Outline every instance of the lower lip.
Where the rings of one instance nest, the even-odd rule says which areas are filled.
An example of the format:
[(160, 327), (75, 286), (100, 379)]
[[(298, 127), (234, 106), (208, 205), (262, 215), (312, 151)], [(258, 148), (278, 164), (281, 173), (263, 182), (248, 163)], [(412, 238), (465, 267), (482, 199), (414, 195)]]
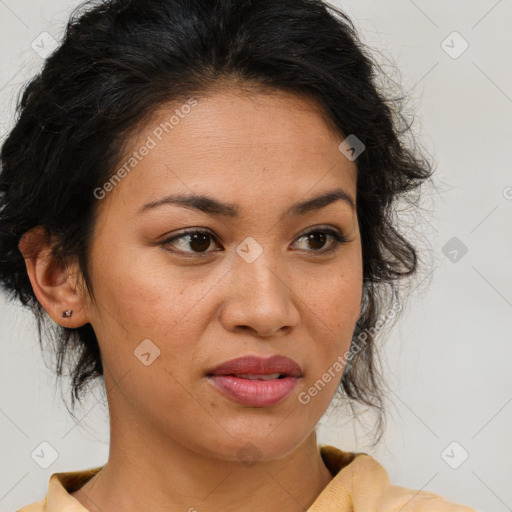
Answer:
[(297, 384), (299, 378), (295, 377), (286, 377), (281, 379), (263, 380), (252, 380), (230, 376), (218, 376), (212, 375), (207, 378), (226, 396), (241, 404), (254, 407), (265, 407), (274, 405), (284, 400), (293, 390)]

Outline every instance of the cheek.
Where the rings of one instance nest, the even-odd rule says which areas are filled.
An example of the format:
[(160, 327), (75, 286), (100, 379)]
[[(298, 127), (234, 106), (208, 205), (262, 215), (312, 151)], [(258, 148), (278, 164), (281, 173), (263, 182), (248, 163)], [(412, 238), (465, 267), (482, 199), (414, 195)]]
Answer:
[[(226, 268), (209, 267), (180, 267), (170, 262), (158, 248), (146, 250), (135, 248), (115, 251), (111, 256), (105, 251), (98, 251), (92, 266), (95, 291), (99, 305), (95, 312), (97, 318), (93, 326), (97, 335), (104, 360), (118, 379), (130, 371), (128, 379), (138, 383), (133, 388), (126, 384), (128, 393), (137, 398), (137, 402), (145, 401), (144, 395), (152, 396), (150, 403), (163, 397), (177, 405), (184, 405), (180, 400), (184, 386), (190, 383), (200, 372), (194, 365), (201, 348), (197, 342), (202, 339), (212, 317), (212, 291), (226, 273)], [(143, 360), (144, 356), (151, 365), (145, 366)], [(141, 355), (149, 352), (149, 356)]]
[(318, 332), (328, 329), (330, 341), (336, 340), (330, 346), (339, 348), (350, 342), (350, 338), (360, 315), (363, 283), (362, 265), (356, 257), (353, 261), (348, 261), (340, 266), (338, 270), (331, 270), (328, 276), (324, 276), (316, 282), (321, 283), (317, 288), (310, 285), (306, 288), (309, 305), (312, 312), (318, 319)]
[[(98, 305), (95, 309), (94, 329), (98, 338), (104, 363), (116, 381), (122, 380), (123, 393), (136, 408), (147, 414), (151, 411), (162, 411), (164, 407), (172, 411), (190, 409), (189, 395), (183, 392), (184, 386), (189, 385), (191, 364), (196, 348), (192, 341), (200, 339), (204, 327), (201, 322), (201, 299), (205, 293), (202, 286), (209, 286), (207, 282), (191, 286), (183, 272), (169, 265), (155, 264), (156, 257), (149, 258), (140, 249), (117, 250), (114, 254), (98, 250), (95, 260), (91, 264), (91, 273)], [(162, 421), (169, 421), (171, 417), (163, 413)]]
[(352, 272), (343, 274), (339, 276), (337, 289), (332, 291), (330, 298), (332, 306), (329, 310), (334, 324), (334, 328), (345, 334), (349, 330), (351, 335), (360, 316), (362, 296), (362, 273), (357, 268)]
[(194, 270), (180, 268), (166, 260), (163, 250), (158, 247), (150, 248), (142, 248), (121, 239), (115, 241), (116, 251), (110, 251), (103, 241), (96, 243), (96, 258), (91, 263), (91, 273), (98, 302), (106, 307), (107, 315), (100, 311), (100, 316), (107, 316), (107, 320), (128, 331), (135, 337), (142, 339), (153, 336), (161, 338), (179, 324), (181, 319), (185, 317), (201, 299), (209, 282), (198, 283), (196, 278), (193, 287), (190, 280)]
[(355, 327), (360, 315), (362, 294), (362, 271), (361, 266), (356, 260), (353, 264), (347, 265), (337, 273), (332, 273), (328, 281), (323, 281), (328, 285), (317, 290), (308, 303), (309, 309), (308, 316), (310, 320), (310, 337), (314, 344), (310, 348), (313, 357), (311, 359), (311, 370), (304, 383), (304, 390), (307, 394), (303, 400), (312, 402), (308, 406), (323, 414), (322, 409), (328, 406), (341, 380)]

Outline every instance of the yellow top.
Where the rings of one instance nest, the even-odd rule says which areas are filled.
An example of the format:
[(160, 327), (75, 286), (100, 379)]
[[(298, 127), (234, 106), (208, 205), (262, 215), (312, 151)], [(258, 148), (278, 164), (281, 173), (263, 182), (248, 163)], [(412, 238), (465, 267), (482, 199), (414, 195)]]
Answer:
[[(306, 512), (476, 512), (475, 509), (450, 502), (438, 495), (423, 491), (417, 491), (392, 485), (385, 469), (372, 457), (363, 453), (346, 452), (332, 446), (320, 445), (320, 452), (325, 464), (334, 477), (316, 499)], [(102, 466), (84, 470), (51, 474), (47, 495), (45, 499), (19, 509), (15, 512), (88, 512), (70, 493), (79, 489), (100, 470)]]

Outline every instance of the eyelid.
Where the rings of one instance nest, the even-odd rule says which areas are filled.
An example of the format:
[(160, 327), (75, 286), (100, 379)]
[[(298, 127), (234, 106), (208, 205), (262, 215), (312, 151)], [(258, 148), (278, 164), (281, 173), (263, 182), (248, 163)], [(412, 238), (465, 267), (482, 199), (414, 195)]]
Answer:
[(296, 239), (298, 239), (311, 233), (312, 232), (320, 231), (330, 233), (335, 233), (340, 235), (344, 235), (344, 231), (339, 228), (335, 227), (331, 225), (316, 225), (306, 229), (297, 235)]
[(194, 227), (190, 228), (185, 228), (169, 237), (166, 238), (166, 240), (170, 240), (178, 238), (182, 236), (193, 234), (202, 234), (206, 233), (210, 235), (215, 238), (217, 238), (217, 236), (213, 231), (208, 228), (200, 227)]

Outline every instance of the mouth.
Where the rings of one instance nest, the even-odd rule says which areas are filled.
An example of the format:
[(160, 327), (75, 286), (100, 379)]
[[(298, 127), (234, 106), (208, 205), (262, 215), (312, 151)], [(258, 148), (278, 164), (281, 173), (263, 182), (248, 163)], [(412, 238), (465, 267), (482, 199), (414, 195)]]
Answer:
[(267, 374), (256, 375), (247, 373), (245, 374), (236, 374), (228, 375), (228, 376), (245, 379), (250, 380), (265, 380), (265, 381), (277, 379), (281, 379), (286, 377), (289, 375), (277, 373)]
[(212, 369), (207, 371), (208, 376), (218, 375), (229, 376), (227, 375), (250, 379), (262, 379), (269, 380), (278, 378), (293, 377), (298, 377), (302, 376), (302, 369), (296, 361), (285, 356), (277, 355), (265, 358), (259, 356), (247, 355), (223, 363)]
[(282, 356), (274, 356), (266, 359), (255, 356), (245, 356), (221, 364), (206, 374), (209, 382), (223, 395), (231, 400), (243, 405), (251, 407), (269, 407), (282, 402), (290, 395), (302, 377), (302, 369), (296, 362), (289, 358)]
[(212, 375), (208, 376), (208, 380), (215, 388), (219, 392), (230, 400), (249, 407), (268, 407), (276, 405), (284, 401), (292, 392), (301, 378), (277, 374), (269, 374), (267, 375), (251, 375), (247, 377), (240, 375)]

